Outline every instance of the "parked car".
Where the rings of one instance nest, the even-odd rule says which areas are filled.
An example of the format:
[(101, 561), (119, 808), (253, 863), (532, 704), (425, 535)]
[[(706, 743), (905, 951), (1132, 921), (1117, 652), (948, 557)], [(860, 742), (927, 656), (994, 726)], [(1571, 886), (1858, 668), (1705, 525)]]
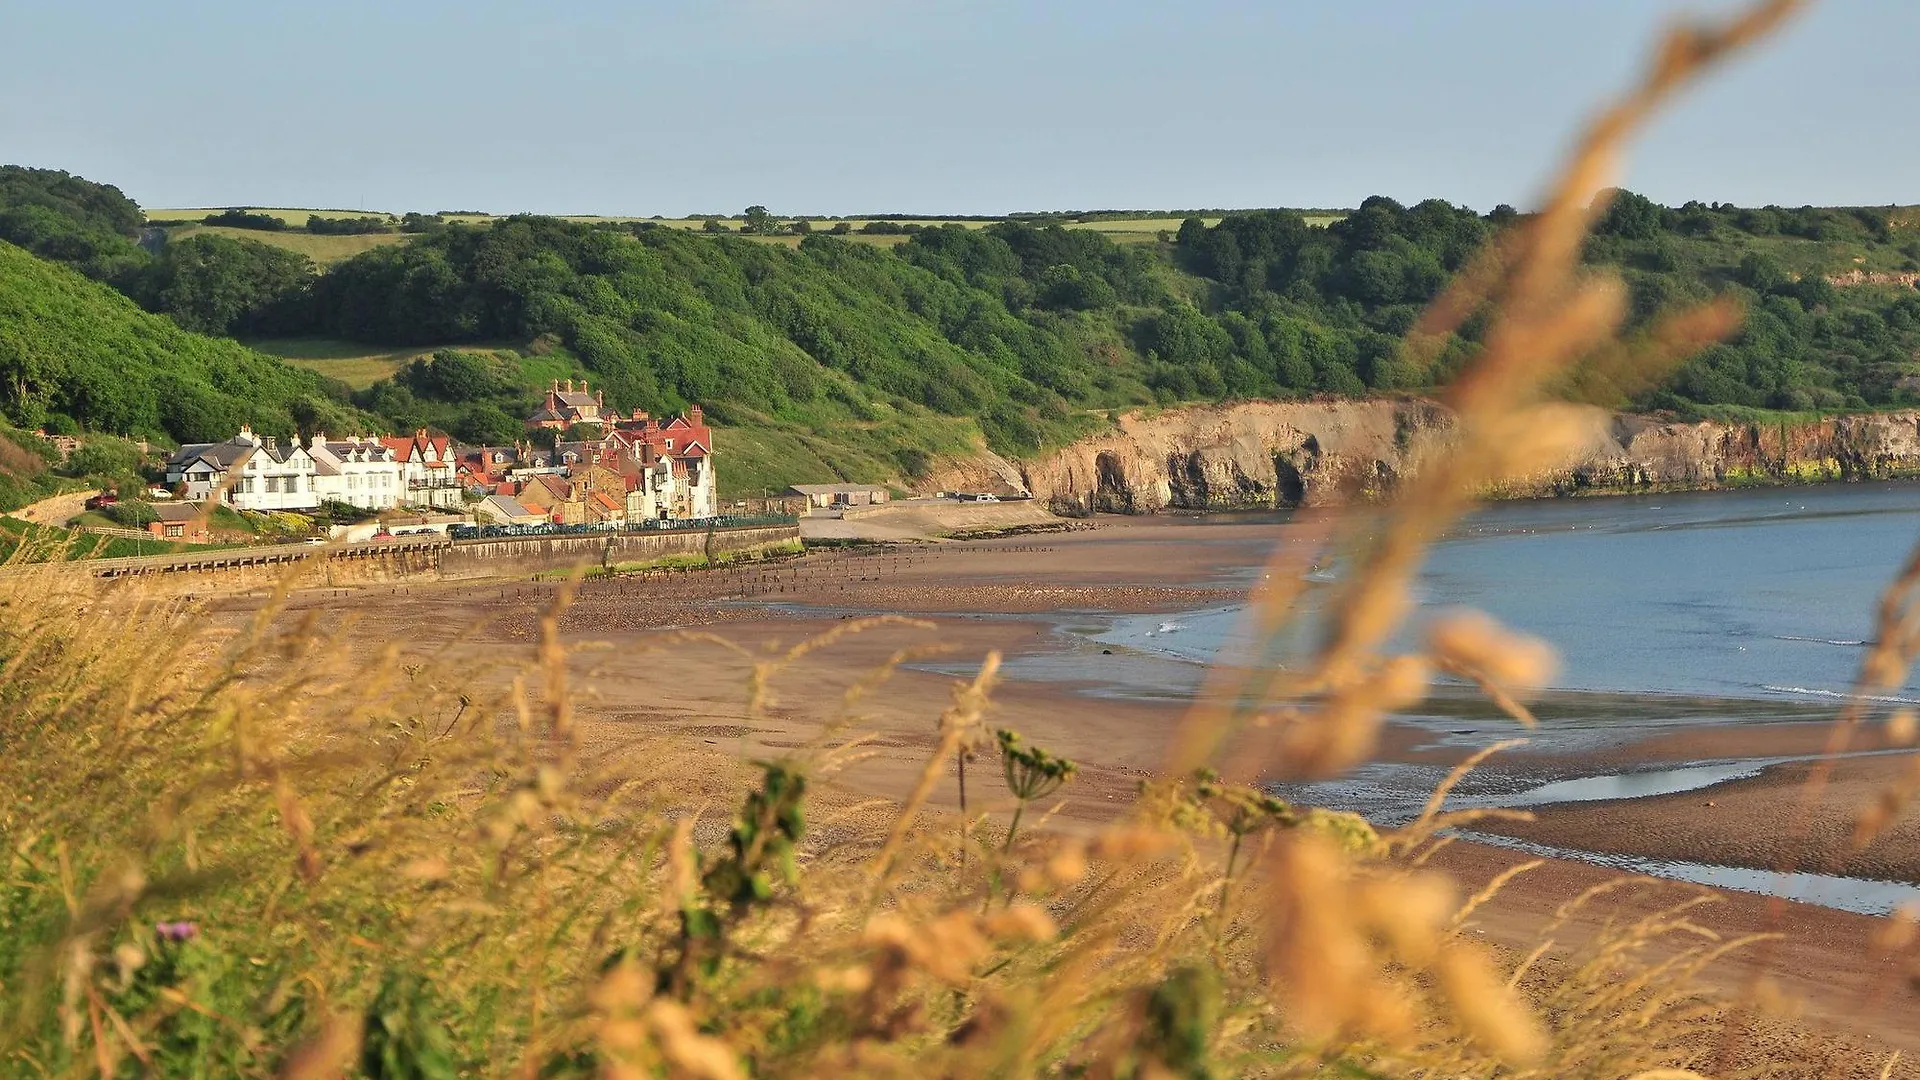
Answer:
[(84, 508), (89, 511), (97, 511), (116, 504), (119, 500), (116, 494), (109, 492), (102, 492), (87, 499), (84, 504)]

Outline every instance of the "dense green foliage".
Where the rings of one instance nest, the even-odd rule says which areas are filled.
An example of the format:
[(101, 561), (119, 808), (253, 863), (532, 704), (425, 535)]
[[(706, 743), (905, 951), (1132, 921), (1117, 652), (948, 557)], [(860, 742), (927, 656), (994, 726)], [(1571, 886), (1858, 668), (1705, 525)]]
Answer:
[[(1920, 239), (1904, 216), (1893, 210), (1750, 209), (1694, 203), (1668, 210), (1632, 193), (1619, 193), (1588, 243), (1588, 261), (1617, 267), (1631, 289), (1633, 328), (1644, 328), (1664, 313), (1731, 293), (1748, 313), (1737, 336), (1686, 362), (1663, 386), (1605, 386), (1604, 404), (1696, 414), (1724, 406), (1796, 410), (1860, 408), (1920, 401), (1920, 296), (1897, 275), (1920, 270)], [(1287, 211), (1229, 216), (1211, 229), (1192, 219), (1180, 229), (1176, 254), (1185, 268), (1211, 282), (1215, 330), (1196, 323), (1177, 343), (1175, 372), (1193, 372), (1195, 391), (1246, 393), (1265, 363), (1279, 383), (1298, 386), (1311, 370), (1315, 387), (1340, 393), (1441, 383), (1475, 348), (1484, 323), (1470, 319), (1458, 334), (1410, 350), (1399, 343), (1423, 306), (1513, 212), (1505, 207), (1484, 218), (1433, 200), (1409, 208), (1379, 197), (1330, 227), (1315, 230)], [(1827, 279), (1862, 270), (1862, 282), (1837, 287)]]
[(27, 432), (20, 432), (0, 423), (0, 515), (79, 486), (78, 482), (54, 471), (60, 460), (50, 443)]
[[(0, 239), (67, 266), (95, 280), (109, 283), (150, 311), (172, 315), (183, 327), (200, 332), (226, 335), (271, 333), (305, 320), (301, 310), (315, 270), (306, 257), (268, 244), (210, 234), (196, 235), (159, 246), (156, 255), (136, 242), (146, 223), (140, 208), (117, 189), (57, 171), (0, 166)], [(206, 216), (205, 224), (282, 232), (289, 227), (277, 217), (239, 209)]]
[[(396, 225), (386, 217), (370, 215), (351, 217), (328, 218), (318, 215), (309, 215), (305, 227), (307, 232), (317, 235), (355, 235), (385, 233), (396, 231)], [(410, 213), (409, 218), (419, 219), (420, 215)]]
[[(1619, 266), (1632, 290), (1634, 320), (1644, 324), (1661, 312), (1728, 292), (1740, 299), (1748, 314), (1737, 336), (1687, 361), (1665, 385), (1640, 391), (1631, 400), (1636, 406), (1696, 412), (1703, 406), (1736, 406), (1794, 410), (1833, 410), (1920, 402), (1920, 295), (1900, 277), (1920, 270), (1920, 235), (1907, 215), (1888, 209), (1747, 209), (1691, 203), (1678, 209), (1663, 208), (1629, 192), (1616, 200), (1589, 243), (1589, 258)], [(1834, 285), (1827, 278), (1857, 272), (1882, 275), (1882, 282)]]
[(327, 425), (341, 431), (353, 426), (353, 411), (344, 404), (344, 387), (330, 394), (322, 379), (229, 341), (192, 334), (170, 320), (143, 312), (125, 297), (10, 244), (0, 243), (0, 417), (26, 429), (56, 419), (92, 430), (186, 441), (225, 439), (244, 421), (270, 433)]
[[(1024, 319), (934, 255), (921, 262), (824, 235), (807, 237), (797, 249), (663, 229), (618, 231), (540, 218), (511, 218), (486, 227), (453, 225), (408, 245), (380, 248), (343, 262), (317, 281), (314, 332), (359, 341), (407, 343), (556, 339), (619, 407), (666, 411), (701, 402), (722, 422), (767, 419), (805, 421), (820, 429), (926, 415), (974, 418), (997, 448), (1029, 451), (1076, 428), (1068, 406), (1099, 392), (1093, 343), (1104, 340), (1118, 349), (1119, 335), (1041, 310)], [(432, 380), (409, 376), (365, 394), (362, 404), (391, 416), (409, 411), (408, 398), (470, 405), (511, 396), (501, 380)], [(1135, 382), (1106, 395), (1117, 402), (1142, 392)]]
[(203, 220), (204, 225), (273, 232), (286, 231), (291, 227), (286, 221), (274, 214), (252, 212), (242, 209), (236, 208), (208, 215)]
[(264, 335), (304, 324), (306, 299), (314, 271), (310, 259), (294, 251), (207, 232), (169, 242), (148, 270), (143, 299), (150, 308), (170, 314), (183, 328), (205, 334)]
[(93, 278), (131, 287), (146, 263), (146, 254), (134, 242), (145, 222), (139, 206), (114, 187), (95, 184), (64, 172), (0, 165), (0, 240), (15, 244), (43, 258), (65, 263)]
[[(1434, 199), (1409, 207), (1379, 196), (1324, 228), (1297, 211), (1229, 212), (1210, 225), (1195, 216), (1158, 242), (1117, 243), (1107, 235), (1036, 218), (969, 226), (871, 223), (861, 230), (906, 235), (891, 249), (832, 233), (768, 243), (791, 228), (763, 207), (748, 208), (744, 237), (662, 228), (655, 222), (583, 224), (530, 216), (461, 225), (440, 215), (310, 219), (309, 231), (346, 233), (397, 228), (411, 235), (317, 272), (304, 256), (251, 241), (203, 233), (166, 244), (152, 257), (134, 243), (140, 211), (118, 191), (56, 172), (0, 170), (0, 234), (108, 283), (196, 332), (258, 336), (324, 336), (384, 347), (441, 346), (443, 350), (361, 393), (355, 403), (397, 428), (437, 426), (471, 440), (506, 440), (549, 379), (585, 376), (618, 408), (668, 412), (700, 401), (720, 423), (759, 429), (783, 457), (873, 480), (981, 436), (1001, 452), (1026, 453), (1084, 432), (1106, 408), (1199, 400), (1420, 390), (1443, 384), (1478, 347), (1486, 320), (1471, 317), (1454, 333), (1407, 342), (1420, 310), (1497, 232), (1520, 218), (1509, 206), (1484, 215)], [(1920, 401), (1920, 295), (1898, 275), (1920, 271), (1915, 219), (1898, 209), (1750, 209), (1693, 203), (1673, 210), (1623, 192), (1604, 215), (1586, 255), (1625, 276), (1636, 329), (1672, 310), (1730, 292), (1750, 313), (1745, 329), (1652, 387), (1581, 379), (1575, 391), (1608, 404), (1695, 414), (1738, 409), (1855, 409)], [(98, 383), (36, 406), (121, 430), (200, 430), (195, 424), (130, 407)], [(277, 419), (341, 404), (305, 387), (251, 397)], [(219, 221), (269, 229), (274, 216), (229, 210)]]

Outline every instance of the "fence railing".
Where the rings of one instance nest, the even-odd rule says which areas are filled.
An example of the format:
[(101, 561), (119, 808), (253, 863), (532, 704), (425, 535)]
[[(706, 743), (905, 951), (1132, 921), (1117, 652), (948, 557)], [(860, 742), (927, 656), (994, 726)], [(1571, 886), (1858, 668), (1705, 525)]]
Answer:
[(651, 519), (639, 522), (609, 522), (578, 524), (504, 524), (473, 526), (455, 525), (446, 530), (450, 539), (459, 540), (628, 533), (633, 534), (680, 531), (698, 531), (717, 528), (767, 527), (797, 524), (798, 519), (791, 515), (765, 514), (761, 515), (728, 515), (690, 519)]
[(127, 539), (146, 540), (154, 539), (154, 534), (145, 530), (93, 525), (81, 525), (79, 531), (102, 536)]

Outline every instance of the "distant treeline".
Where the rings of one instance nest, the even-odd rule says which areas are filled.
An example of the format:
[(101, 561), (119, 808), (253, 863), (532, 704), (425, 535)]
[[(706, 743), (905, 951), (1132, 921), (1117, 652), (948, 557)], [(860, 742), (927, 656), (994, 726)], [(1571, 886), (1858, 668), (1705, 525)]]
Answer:
[[(436, 215), (351, 220), (322, 228), (395, 227), (418, 234), (316, 270), (299, 254), (218, 233), (186, 237), (150, 256), (132, 242), (139, 210), (116, 191), (59, 174), (0, 174), (0, 235), (106, 282), (190, 329), (229, 335), (318, 335), (392, 347), (537, 340), (591, 375), (618, 407), (668, 410), (699, 400), (722, 416), (854, 425), (924, 414), (974, 419), (996, 449), (1019, 453), (1076, 434), (1100, 411), (1145, 403), (1425, 390), (1445, 382), (1478, 350), (1488, 327), (1475, 315), (1445, 335), (1409, 338), (1421, 310), (1493, 235), (1522, 216), (1505, 205), (1483, 214), (1436, 199), (1409, 206), (1378, 196), (1324, 227), (1292, 209), (1193, 215), (1160, 242), (1119, 244), (1100, 232), (1035, 218), (969, 226), (875, 219), (859, 229), (906, 236), (885, 249), (809, 223), (795, 248), (625, 221), (576, 222), (522, 215), (468, 225)], [(1684, 412), (1734, 408), (1841, 409), (1920, 401), (1920, 296), (1897, 275), (1920, 272), (1920, 236), (1899, 209), (1744, 208), (1694, 202), (1672, 209), (1619, 192), (1586, 247), (1587, 260), (1615, 268), (1630, 289), (1634, 329), (1680, 306), (1730, 293), (1750, 312), (1744, 328), (1655, 385), (1628, 385), (1582, 371), (1565, 391), (1613, 405)], [(407, 427), (419, 421), (503, 431), (528, 391), (526, 372), (450, 360), (447, 375), (415, 370), (355, 397), (356, 404)], [(795, 232), (795, 222), (752, 206), (742, 232)], [(1880, 283), (1837, 288), (1826, 277), (1857, 269), (1881, 273)]]

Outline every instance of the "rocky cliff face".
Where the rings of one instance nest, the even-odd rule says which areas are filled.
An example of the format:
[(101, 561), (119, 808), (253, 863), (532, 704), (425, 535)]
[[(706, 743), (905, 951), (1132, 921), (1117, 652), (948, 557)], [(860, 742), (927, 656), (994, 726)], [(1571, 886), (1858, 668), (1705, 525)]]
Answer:
[[(1255, 402), (1122, 415), (1114, 430), (1030, 460), (1011, 462), (992, 455), (951, 464), (930, 479), (934, 486), (972, 490), (1024, 490), (1060, 513), (1244, 509), (1325, 505), (1379, 499), (1417, 478), (1422, 467), (1453, 438), (1453, 416), (1432, 401)], [(1581, 449), (1568, 461), (1542, 462), (1540, 470), (1496, 493), (1510, 497), (1704, 488), (1755, 484), (1920, 476), (1920, 412), (1878, 414), (1783, 425), (1675, 423), (1593, 409), (1583, 412)]]

